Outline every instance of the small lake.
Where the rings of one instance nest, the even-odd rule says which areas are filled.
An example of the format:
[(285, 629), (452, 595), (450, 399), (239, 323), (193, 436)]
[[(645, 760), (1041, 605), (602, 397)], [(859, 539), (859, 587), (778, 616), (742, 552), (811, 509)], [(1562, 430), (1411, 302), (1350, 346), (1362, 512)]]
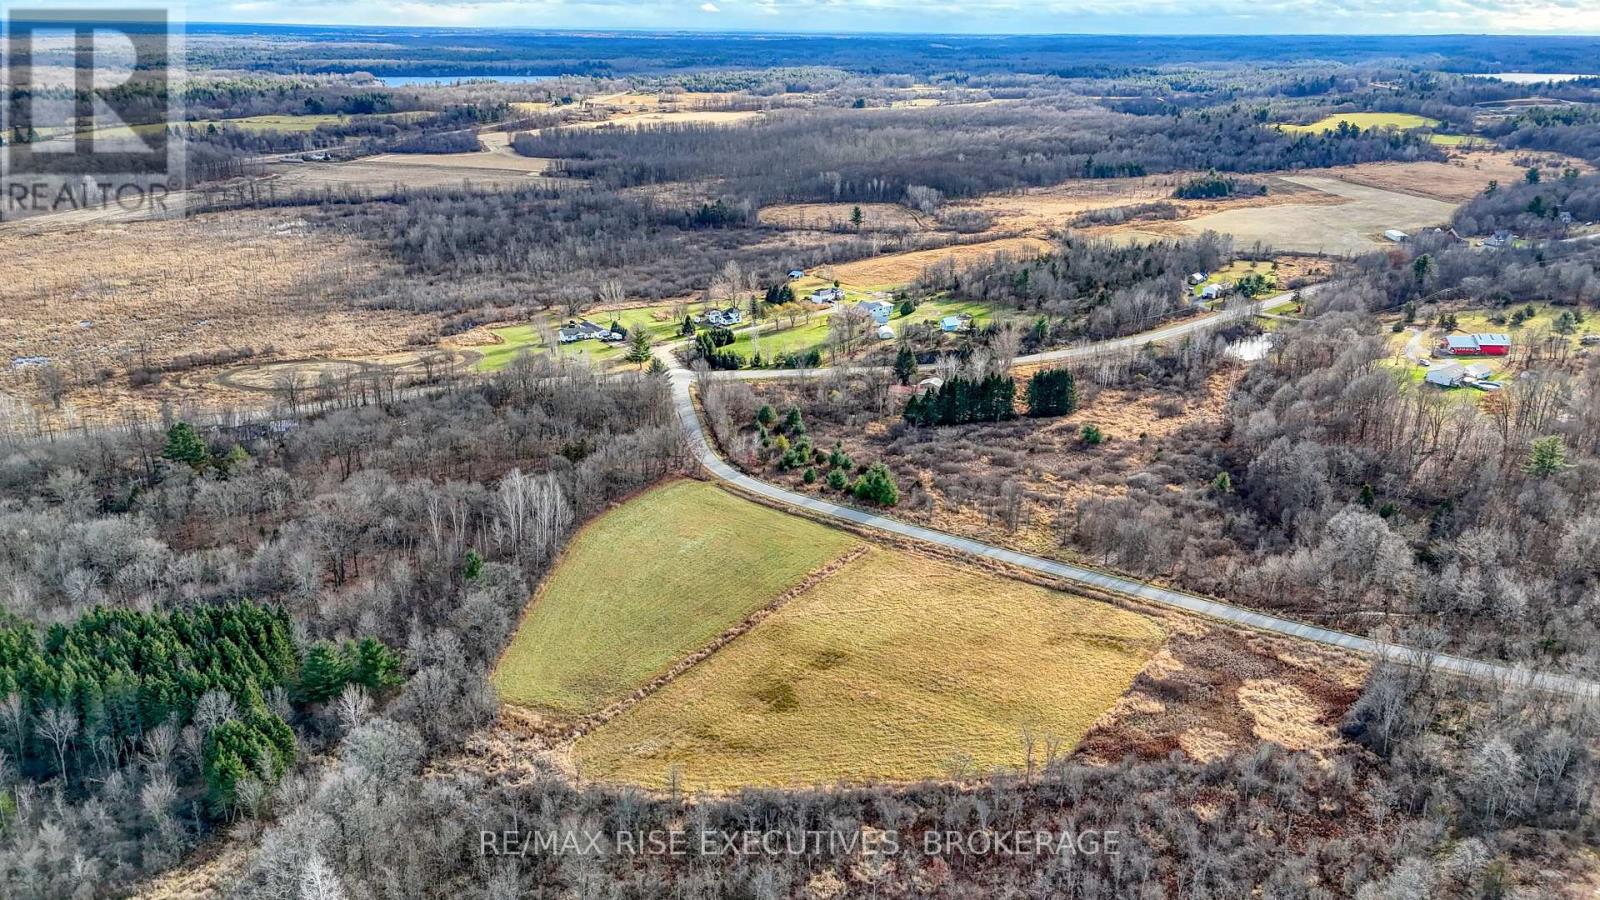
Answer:
[(497, 75), (461, 74), (442, 76), (376, 76), (377, 81), (387, 87), (450, 85), (471, 81), (486, 81), (503, 84), (523, 84), (543, 82), (560, 77), (553, 75)]

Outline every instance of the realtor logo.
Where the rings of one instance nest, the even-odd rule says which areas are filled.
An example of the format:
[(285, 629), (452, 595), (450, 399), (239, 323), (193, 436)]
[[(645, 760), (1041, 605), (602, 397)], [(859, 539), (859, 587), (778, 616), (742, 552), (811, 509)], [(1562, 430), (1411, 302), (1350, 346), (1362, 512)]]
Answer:
[(0, 220), (103, 209), (121, 218), (160, 217), (173, 214), (172, 194), (183, 185), (183, 141), (180, 134), (181, 45), (172, 16), (166, 9), (44, 9), (7, 6), (0, 13), (0, 94), (4, 99), (0, 114)]

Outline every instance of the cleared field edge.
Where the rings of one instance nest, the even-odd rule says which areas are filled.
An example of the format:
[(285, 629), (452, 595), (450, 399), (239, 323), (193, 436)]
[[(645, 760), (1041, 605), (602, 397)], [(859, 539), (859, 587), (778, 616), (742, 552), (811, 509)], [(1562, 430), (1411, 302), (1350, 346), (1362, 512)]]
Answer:
[[(584, 724), (597, 718), (614, 716), (617, 708), (626, 708), (742, 633), (773, 610), (857, 556), (868, 547), (861, 535), (750, 500), (740, 493), (706, 481), (688, 477), (672, 477), (635, 492), (583, 525), (569, 540), (525, 604), (510, 637), (490, 670), (490, 679), (504, 704), (550, 719), (550, 724), (566, 723), (570, 728), (583, 729), (594, 726)], [(664, 660), (657, 669), (640, 678), (631, 688), (599, 703), (569, 708), (511, 695), (502, 676), (508, 658), (516, 652), (539, 605), (545, 601), (558, 572), (583, 551), (584, 543), (641, 498), (674, 490), (706, 490), (765, 515), (801, 523), (806, 528), (838, 535), (839, 547), (818, 566), (797, 574), (781, 591), (767, 593), (746, 603), (745, 609), (702, 642)]]
[[(931, 611), (939, 621), (924, 628), (924, 639), (944, 633), (975, 639), (979, 648), (1001, 641), (1011, 644), (1026, 625), (1038, 633), (1063, 628), (1073, 633), (1079, 654), (1070, 665), (1088, 668), (1083, 681), (1063, 686), (1059, 677), (1069, 664), (1058, 658), (1056, 670), (1025, 653), (995, 664), (1001, 675), (1025, 672), (1034, 694), (1017, 705), (1026, 710), (1055, 691), (1053, 712), (1072, 723), (1062, 731), (1051, 730), (1049, 721), (1010, 722), (1011, 705), (993, 702), (993, 728), (963, 731), (960, 721), (934, 730), (952, 735), (952, 746), (965, 742), (979, 771), (1023, 767), (1022, 732), (1029, 729), (1042, 746), (1047, 736), (1061, 740), (1060, 752), (1068, 753), (1082, 742), (1128, 693), (1170, 637), (1163, 618), (940, 556), (871, 543), (831, 575), (757, 620), (732, 645), (651, 697), (618, 712), (610, 721), (576, 737), (565, 752), (587, 780), (660, 789), (677, 763), (662, 762), (659, 772), (630, 762), (631, 751), (595, 749), (610, 737), (650, 745), (664, 724), (672, 737), (687, 735), (693, 740), (716, 734), (719, 721), (703, 722), (680, 713), (718, 693), (733, 699), (752, 671), (778, 668), (801, 670), (811, 666), (800, 656), (762, 660), (774, 636), (805, 631), (803, 616), (849, 629), (862, 625), (851, 616), (878, 617), (890, 627), (917, 629), (912, 623)], [(908, 771), (903, 758), (884, 763), (904, 737), (914, 746), (917, 735), (911, 732), (876, 738), (881, 745), (862, 748), (860, 761), (885, 766), (883, 770), (830, 771), (802, 759), (786, 777), (727, 778), (733, 762), (717, 759), (718, 776), (684, 773), (680, 787), (714, 793), (754, 786), (785, 788), (828, 785), (900, 783), (949, 779), (935, 764)], [(887, 571), (907, 571), (916, 583), (903, 588), (897, 608), (857, 606), (857, 580)], [(963, 669), (953, 655), (946, 668), (939, 668), (938, 646), (925, 669), (909, 670), (920, 679), (942, 680), (986, 670), (982, 665)], [(930, 601), (926, 592), (963, 583), (993, 585), (983, 593)], [(850, 736), (847, 731), (821, 736), (806, 750), (834, 753)], [(1015, 760), (997, 758), (995, 742), (1003, 729), (1017, 726), (1001, 740), (1016, 739)], [(1015, 619), (990, 626), (994, 604), (1016, 600)], [(901, 668), (859, 688), (870, 696), (908, 672)], [(890, 642), (883, 659), (864, 659), (874, 673), (906, 645)], [(951, 710), (980, 707), (973, 697), (952, 696)], [(759, 712), (745, 709), (724, 721), (750, 719)], [(1024, 649), (1053, 646), (1053, 639), (1037, 639)], [(983, 676), (974, 676), (970, 684), (983, 686)], [(925, 696), (908, 705), (926, 706)], [(1091, 658), (1094, 647), (1106, 655)], [(1108, 679), (1107, 665), (1118, 669)], [(838, 719), (823, 716), (829, 727)]]

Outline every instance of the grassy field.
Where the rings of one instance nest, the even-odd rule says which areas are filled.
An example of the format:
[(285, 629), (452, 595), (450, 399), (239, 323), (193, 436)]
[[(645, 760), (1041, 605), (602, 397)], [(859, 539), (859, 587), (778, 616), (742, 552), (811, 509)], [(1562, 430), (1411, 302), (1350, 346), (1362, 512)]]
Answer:
[(1232, 235), (1237, 246), (1248, 246), (1258, 242), (1277, 250), (1344, 255), (1355, 255), (1391, 245), (1381, 236), (1384, 230), (1394, 228), (1409, 231), (1448, 222), (1457, 204), (1320, 175), (1284, 176), (1281, 180), (1319, 192), (1323, 196), (1313, 199), (1253, 207), (1232, 208), (1178, 222), (1139, 225), (1115, 234), (1121, 240), (1146, 240), (1150, 238), (1197, 235), (1209, 230)]
[(507, 702), (574, 716), (592, 712), (627, 694), (857, 544), (853, 536), (743, 500), (705, 483), (683, 480), (655, 489), (600, 517), (576, 538), (535, 599), (492, 677)]
[[(584, 317), (602, 326), (618, 321), (631, 332), (639, 328), (647, 329), (654, 343), (665, 343), (678, 339), (682, 319), (671, 316), (672, 303), (621, 310), (592, 312)], [(476, 367), (481, 371), (497, 371), (506, 367), (525, 349), (535, 353), (543, 351), (543, 343), (537, 329), (530, 323), (491, 330), (503, 343), (479, 348), (483, 355)], [(587, 340), (561, 346), (561, 351), (567, 355), (581, 356), (602, 367), (624, 364), (629, 349), (627, 344), (610, 345), (594, 340)], [(563, 316), (553, 315), (548, 319), (552, 332), (566, 320)]]
[(686, 789), (718, 789), (750, 784), (783, 785), (871, 779), (907, 780), (947, 776), (956, 768), (1023, 767), (1023, 732), (1038, 738), (1037, 761), (1047, 734), (1067, 753), (1127, 687), (1163, 638), (1160, 628), (1144, 617), (1097, 603), (907, 553), (874, 548), (651, 697), (575, 743), (574, 760), (587, 777), (662, 786), (675, 765)]
[(1402, 130), (1439, 126), (1438, 120), (1411, 114), (1393, 113), (1356, 112), (1331, 115), (1312, 123), (1304, 125), (1284, 123), (1279, 125), (1284, 131), (1293, 133), (1304, 132), (1317, 133), (1337, 129), (1341, 121), (1349, 123), (1364, 130), (1376, 128), (1392, 128)]
[[(763, 331), (757, 334), (748, 329), (739, 331), (735, 341), (729, 348), (749, 360), (758, 349), (766, 361), (778, 354), (803, 352), (814, 348), (823, 350), (828, 340), (829, 314), (816, 313), (809, 322), (803, 322), (792, 328), (785, 327), (775, 331)], [(935, 300), (921, 303), (909, 317), (902, 316), (896, 308), (888, 324), (898, 334), (903, 325), (930, 320), (937, 321), (948, 315), (968, 314), (973, 317), (974, 328), (994, 320), (995, 312), (989, 304), (962, 300)], [(869, 299), (865, 292), (846, 291), (846, 305)], [(869, 347), (876, 342), (866, 342)]]

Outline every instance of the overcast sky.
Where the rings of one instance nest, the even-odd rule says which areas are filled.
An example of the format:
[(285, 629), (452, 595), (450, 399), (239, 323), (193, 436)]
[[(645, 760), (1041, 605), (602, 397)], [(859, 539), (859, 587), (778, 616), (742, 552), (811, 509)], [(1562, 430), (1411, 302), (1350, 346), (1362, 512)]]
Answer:
[[(515, 26), (558, 28), (950, 33), (1271, 34), (1417, 34), (1440, 33), (1600, 34), (1600, 0), (969, 0), (579, 0), (187, 0), (185, 14), (189, 21), (374, 25)], [(101, 5), (64, 0), (36, 0), (25, 5)]]

